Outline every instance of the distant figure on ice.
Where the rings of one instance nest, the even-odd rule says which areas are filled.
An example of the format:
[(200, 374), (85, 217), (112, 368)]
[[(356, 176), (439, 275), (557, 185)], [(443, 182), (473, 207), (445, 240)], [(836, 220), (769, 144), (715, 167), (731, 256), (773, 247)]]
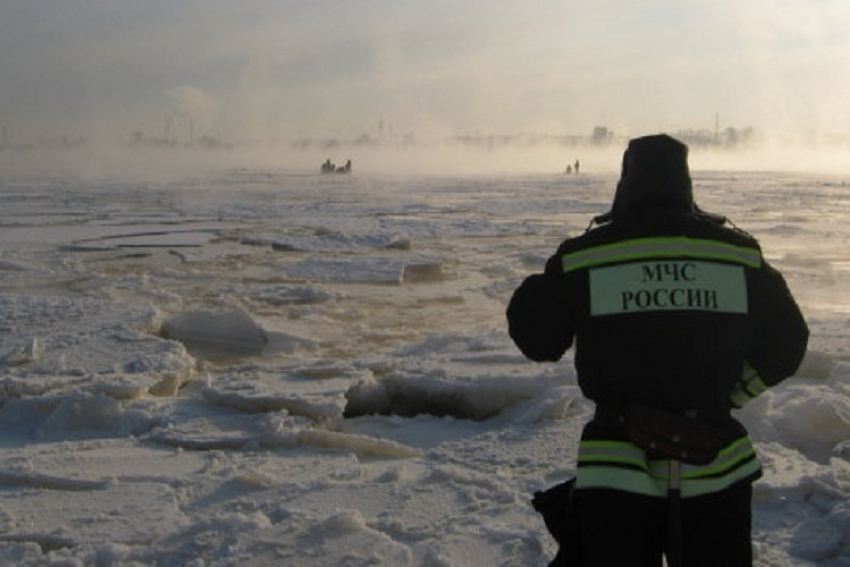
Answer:
[(579, 174), (580, 163), (578, 159), (575, 162), (574, 166), (574, 170), (576, 174)]
[(585, 425), (578, 448), (575, 478), (535, 495), (533, 503), (560, 546), (553, 565), (661, 567), (663, 553), (670, 567), (743, 567), (752, 565), (751, 530), (752, 483), (761, 476), (761, 465), (746, 430), (730, 413), (796, 372), (807, 349), (808, 327), (781, 274), (767, 263), (755, 238), (727, 223), (725, 217), (702, 212), (694, 201), (687, 160), (687, 146), (664, 134), (631, 140), (623, 157), (622, 171), (610, 212), (595, 218), (583, 235), (565, 240), (546, 263), (544, 272), (528, 276), (514, 293), (506, 310), (510, 335), (525, 356), (537, 362), (556, 361), (575, 343), (574, 364), (581, 393), (595, 403), (595, 416)]
[(568, 165), (564, 173), (567, 175), (572, 174), (572, 166), (570, 165)]
[(352, 162), (350, 159), (346, 161), (345, 165), (341, 166), (336, 166), (329, 158), (321, 165), (321, 172), (324, 173), (343, 173), (343, 174), (352, 172)]

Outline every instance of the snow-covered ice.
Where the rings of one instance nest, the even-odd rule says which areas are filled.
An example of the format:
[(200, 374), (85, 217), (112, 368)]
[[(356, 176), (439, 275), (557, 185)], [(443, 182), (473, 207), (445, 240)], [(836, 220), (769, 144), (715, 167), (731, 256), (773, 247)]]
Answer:
[[(563, 237), (582, 231), (594, 214), (607, 210), (616, 181), (616, 172), (579, 175), (372, 175), (330, 176), (275, 169), (236, 169), (169, 180), (8, 175), (0, 177), (0, 483), (0, 565), (386, 565), (391, 566), (544, 565), (556, 548), (529, 502), (532, 493), (572, 475), (577, 437), (593, 408), (578, 392), (570, 362), (542, 366), (523, 359), (506, 334), (504, 311), (509, 295), (527, 273), (538, 271)], [(754, 539), (758, 566), (850, 566), (850, 185), (834, 175), (701, 171), (694, 172), (697, 199), (705, 209), (721, 212), (760, 239), (769, 259), (784, 272), (813, 330), (809, 354), (798, 374), (740, 412), (756, 441), (767, 474), (755, 486)]]

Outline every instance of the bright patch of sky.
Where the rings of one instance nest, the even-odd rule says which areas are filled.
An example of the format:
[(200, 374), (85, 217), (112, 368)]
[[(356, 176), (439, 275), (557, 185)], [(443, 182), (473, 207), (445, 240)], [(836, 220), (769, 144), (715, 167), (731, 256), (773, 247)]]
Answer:
[(518, 0), (436, 0), (394, 3), (375, 0), (261, 1), (12, 0), (0, 4), (0, 123), (9, 139), (72, 134), (121, 137), (134, 130), (156, 137), (178, 117), (191, 117), (194, 133), (230, 139), (283, 139), (307, 136), (374, 136), (381, 121), (399, 133), (588, 133), (596, 124), (631, 132), (714, 127), (717, 115), (724, 125), (795, 131), (850, 132), (850, 39), (842, 28), (850, 18), (850, 6), (842, 0), (632, 1), (627, 0), (522, 2)]

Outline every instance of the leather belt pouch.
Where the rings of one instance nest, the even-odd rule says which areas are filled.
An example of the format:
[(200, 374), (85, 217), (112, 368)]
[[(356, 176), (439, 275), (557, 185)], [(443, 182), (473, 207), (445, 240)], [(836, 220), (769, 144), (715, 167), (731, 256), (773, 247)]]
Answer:
[(683, 415), (643, 405), (633, 404), (628, 407), (627, 419), (629, 438), (637, 445), (653, 456), (675, 460), (690, 464), (704, 465), (713, 461), (728, 439), (728, 432), (720, 426)]

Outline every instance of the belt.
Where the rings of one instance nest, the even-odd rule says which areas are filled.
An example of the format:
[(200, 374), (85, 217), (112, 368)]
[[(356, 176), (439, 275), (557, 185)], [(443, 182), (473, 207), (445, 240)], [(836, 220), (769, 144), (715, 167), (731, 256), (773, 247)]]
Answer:
[[(602, 422), (615, 423), (623, 423), (627, 420), (632, 403), (628, 402), (614, 402), (606, 401), (596, 403), (594, 419)], [(720, 424), (729, 422), (730, 416), (729, 412), (713, 412), (695, 409), (686, 409), (684, 410), (666, 410), (666, 411), (695, 419), (706, 420)]]

